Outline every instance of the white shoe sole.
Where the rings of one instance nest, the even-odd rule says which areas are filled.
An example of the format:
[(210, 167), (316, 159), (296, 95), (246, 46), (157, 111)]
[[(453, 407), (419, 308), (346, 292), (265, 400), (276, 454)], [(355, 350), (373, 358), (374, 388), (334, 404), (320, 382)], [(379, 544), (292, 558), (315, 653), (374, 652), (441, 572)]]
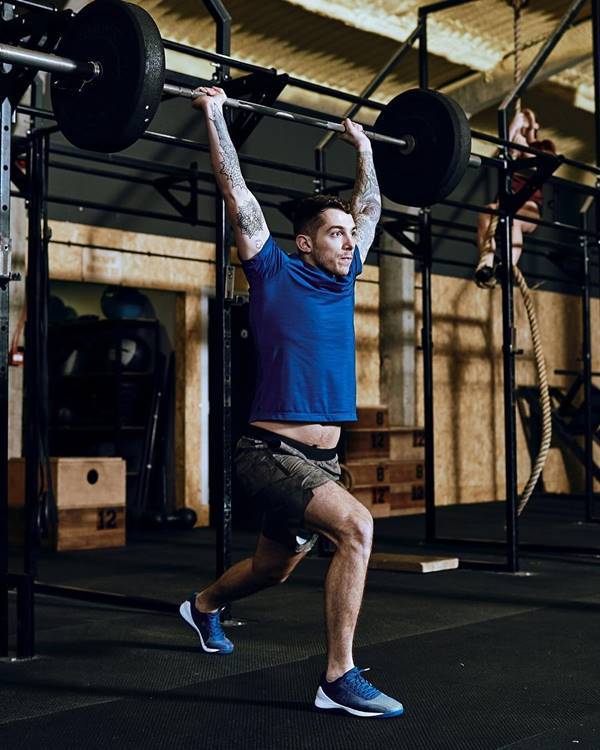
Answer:
[[(339, 704), (334, 701), (326, 695), (319, 685), (314, 704), (318, 708), (324, 710), (343, 710), (355, 716), (366, 718), (380, 717), (388, 715), (383, 712), (370, 712), (362, 711)], [(390, 716), (399, 715), (403, 712), (403, 708), (399, 713), (394, 712), (390, 714)]]
[(193, 619), (191, 611), (191, 606), (189, 601), (185, 601), (180, 605), (179, 612), (183, 619), (195, 630), (199, 637), (201, 644), (203, 650), (208, 653), (220, 653), (219, 649), (210, 648), (206, 645), (200, 632)]

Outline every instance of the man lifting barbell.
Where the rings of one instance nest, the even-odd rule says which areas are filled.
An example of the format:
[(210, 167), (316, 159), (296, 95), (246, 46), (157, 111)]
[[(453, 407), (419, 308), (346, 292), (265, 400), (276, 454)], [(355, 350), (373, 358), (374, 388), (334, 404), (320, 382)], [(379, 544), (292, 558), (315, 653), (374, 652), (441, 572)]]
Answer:
[[(490, 229), (494, 215), (482, 212), (479, 216), (477, 235), (479, 258), (474, 278), (479, 287), (493, 288), (497, 283), (499, 261), (494, 234), (494, 228)], [(527, 146), (556, 155), (555, 143), (548, 139), (538, 140), (539, 125), (532, 109), (523, 109), (515, 115), (509, 130), (509, 141), (523, 146)], [(521, 256), (524, 235), (532, 233), (537, 229), (537, 223), (521, 218), (514, 218), (512, 224), (512, 264), (517, 265)], [(543, 196), (542, 189), (538, 188), (518, 211), (519, 215), (537, 220), (541, 219), (541, 213), (543, 206)], [(518, 192), (527, 181), (527, 176), (515, 171), (511, 180), (512, 193)], [(512, 158), (521, 159), (532, 158), (532, 153), (512, 149), (510, 153)], [(498, 209), (498, 201), (488, 204), (488, 208)]]
[(200, 87), (193, 105), (205, 113), (212, 166), (235, 231), (237, 250), (250, 285), (250, 318), (259, 364), (259, 376), (248, 429), (237, 445), (234, 464), (247, 498), (264, 504), (264, 522), (254, 556), (231, 566), (217, 581), (182, 604), (179, 612), (198, 634), (204, 651), (225, 655), (234, 649), (221, 628), (220, 609), (227, 603), (286, 580), (322, 533), (337, 546), (325, 580), (325, 612), (327, 643), (327, 668), (321, 677), (314, 704), (322, 710), (338, 709), (360, 717), (395, 716), (403, 712), (402, 704), (375, 688), (354, 664), (352, 651), (353, 637), (362, 599), (372, 540), (373, 521), (369, 511), (338, 483), (340, 470), (336, 449), (340, 435), (340, 422), (356, 420), (355, 340), (354, 335), (354, 286), (374, 236), (382, 205), (369, 141), (360, 125), (345, 119), (343, 138), (357, 150), (357, 175), (350, 205), (330, 196), (312, 196), (299, 203), (294, 225), (298, 253), (288, 256), (274, 242), (258, 202), (246, 186), (223, 113), (225, 91), (216, 87)]

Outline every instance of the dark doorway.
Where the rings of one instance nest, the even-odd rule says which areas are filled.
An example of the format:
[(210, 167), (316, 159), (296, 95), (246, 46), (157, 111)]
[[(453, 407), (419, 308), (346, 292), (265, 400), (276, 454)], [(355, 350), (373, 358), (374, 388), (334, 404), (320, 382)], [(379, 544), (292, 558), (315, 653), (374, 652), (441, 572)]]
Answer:
[[(248, 422), (256, 381), (256, 359), (254, 345), (249, 324), (249, 304), (242, 304), (231, 307), (231, 334), (232, 384), (231, 402), (232, 408), (232, 449), (234, 449)], [(253, 531), (258, 530), (260, 522), (260, 510), (241, 492), (234, 471), (232, 493), (232, 522), (234, 527)], [(217, 300), (209, 299), (209, 401), (211, 405), (216, 404), (218, 397), (218, 384), (223, 375), (217, 368), (218, 357), (213, 355), (218, 345), (218, 338), (215, 324)], [(220, 485), (215, 481), (216, 473), (222, 471), (221, 457), (215, 449), (215, 440), (209, 440), (209, 459), (211, 470), (209, 488), (211, 523), (215, 512), (219, 512), (221, 498), (215, 497), (215, 489)], [(218, 409), (211, 408), (209, 412), (209, 435), (216, 435), (223, 429)]]

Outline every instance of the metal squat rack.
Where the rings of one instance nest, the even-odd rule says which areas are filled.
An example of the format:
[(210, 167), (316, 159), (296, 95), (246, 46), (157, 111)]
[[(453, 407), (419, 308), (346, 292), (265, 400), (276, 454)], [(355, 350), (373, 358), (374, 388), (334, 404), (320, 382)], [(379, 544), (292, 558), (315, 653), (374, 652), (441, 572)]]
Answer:
[[(214, 223), (199, 219), (195, 202), (199, 195), (215, 195), (210, 173), (201, 173), (193, 161), (189, 170), (128, 157), (84, 154), (74, 149), (49, 143), (55, 127), (36, 128), (36, 119), (53, 119), (51, 113), (36, 107), (34, 83), (32, 106), (13, 106), (5, 84), (2, 110), (0, 192), (0, 542), (0, 576), (3, 581), (0, 609), (0, 657), (8, 656), (8, 592), (17, 590), (17, 658), (28, 658), (35, 654), (34, 593), (39, 593), (162, 612), (175, 612), (177, 606), (166, 601), (47, 584), (37, 581), (35, 515), (40, 487), (37, 468), (46, 457), (47, 436), (44, 415), (46, 393), (45, 328), (48, 275), (48, 204), (74, 205), (199, 226), (213, 226), (216, 233), (216, 286), (219, 344), (214, 352), (221, 375), (217, 408), (223, 429), (214, 436), (221, 461), (215, 472), (218, 496), (221, 500), (217, 531), (216, 576), (231, 565), (231, 306), (235, 301), (227, 283), (231, 276), (229, 231), (223, 200), (217, 195)], [(405, 254), (374, 248), (375, 253), (419, 260), (422, 272), (423, 327), (421, 333), (424, 375), (426, 514), (426, 543), (505, 547), (506, 561), (490, 566), (512, 572), (519, 571), (519, 549), (598, 554), (600, 549), (552, 548), (518, 544), (516, 501), (515, 359), (512, 282), (507, 261), (511, 256), (511, 222), (526, 198), (511, 195), (507, 132), (507, 111), (533, 78), (586, 0), (575, 0), (521, 81), (505, 99), (498, 110), (499, 138), (474, 131), (475, 137), (501, 146), (499, 158), (481, 157), (484, 164), (498, 170), (499, 210), (448, 200), (443, 205), (478, 212), (499, 213), (499, 236), (504, 272), (502, 281), (506, 512), (506, 543), (487, 540), (443, 539), (436, 533), (431, 276), (436, 265), (470, 266), (455, 259), (432, 256), (432, 237), (443, 236), (448, 239), (447, 227), (470, 231), (472, 227), (435, 219), (429, 208), (421, 210), (416, 221), (420, 240)], [(8, 573), (8, 323), (10, 282), (17, 280), (10, 265), (10, 195), (28, 200), (28, 321), (26, 350), (26, 384), (27, 426), (24, 451), (27, 461), (26, 492), (26, 528), (22, 573)], [(178, 211), (177, 215), (106, 205), (53, 195), (47, 190), (50, 167), (120, 179), (157, 188), (157, 180), (113, 173), (115, 167), (162, 175), (161, 192)], [(577, 236), (584, 263), (583, 284), (573, 284), (582, 291), (583, 349), (583, 374), (586, 405), (586, 491), (588, 520), (596, 520), (593, 515), (591, 405), (590, 267), (598, 250), (599, 203), (596, 199), (593, 231), (586, 218), (581, 226), (538, 220), (538, 225), (558, 228)], [(418, 39), (419, 85), (428, 88), (427, 21), (430, 14), (475, 0), (448, 0), (420, 8), (417, 27), (359, 96), (286, 76), (286, 84), (346, 101), (351, 105), (346, 115), (352, 117), (361, 106), (381, 111), (384, 105), (369, 98)], [(260, 77), (261, 82), (278, 77), (277, 71), (230, 58), (231, 18), (219, 0), (204, 0), (216, 22), (216, 53), (198, 50), (168, 41), (165, 47), (217, 63), (216, 81), (228, 81), (231, 67)], [(282, 165), (242, 154), (240, 161), (310, 178), (316, 190), (340, 191), (351, 188), (354, 178), (325, 171), (325, 151), (330, 139), (328, 133), (315, 149), (315, 170)], [(17, 179), (11, 154), (11, 129), (14, 110), (32, 117), (32, 124), (28, 137), (14, 140), (19, 156), (27, 155), (26, 179)], [(142, 139), (205, 154), (208, 149), (204, 144), (162, 133), (146, 132)], [(33, 0), (18, 0), (2, 6), (2, 20), (11, 21), (15, 4), (53, 14), (57, 9)], [(562, 157), (561, 161), (593, 173), (597, 181), (600, 176), (600, 117), (596, 116), (596, 167)], [(299, 192), (256, 181), (249, 183), (250, 188), (267, 196), (299, 197)], [(600, 53), (600, 0), (592, 0), (595, 67)], [(598, 190), (546, 175), (548, 180), (595, 198)], [(110, 167), (112, 171), (55, 160), (54, 156), (75, 158)], [(595, 111), (600, 113), (600, 76), (595, 68)], [(405, 213), (386, 209), (383, 216), (406, 219)], [(265, 207), (280, 208), (280, 202), (261, 198)], [(184, 205), (174, 194), (187, 192), (190, 202)], [(163, 181), (172, 178), (173, 185), (165, 190)], [(19, 190), (11, 194), (11, 179)], [(270, 95), (278, 96), (276, 84)], [(240, 139), (250, 133), (247, 126)], [(204, 179), (210, 187), (199, 187)]]

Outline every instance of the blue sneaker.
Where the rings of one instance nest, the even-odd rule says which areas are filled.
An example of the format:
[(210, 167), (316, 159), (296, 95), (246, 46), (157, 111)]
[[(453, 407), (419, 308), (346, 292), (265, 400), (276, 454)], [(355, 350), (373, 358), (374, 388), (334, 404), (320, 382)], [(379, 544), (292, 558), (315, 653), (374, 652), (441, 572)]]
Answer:
[(228, 654), (232, 652), (234, 648), (233, 644), (224, 634), (220, 620), (220, 610), (214, 613), (202, 613), (197, 610), (195, 606), (196, 595), (194, 592), (190, 598), (182, 603), (179, 609), (180, 614), (187, 623), (197, 631), (200, 640), (202, 648), (206, 653)]
[(402, 715), (404, 710), (402, 704), (379, 690), (363, 677), (361, 673), (368, 670), (354, 667), (339, 678), (331, 682), (326, 681), (325, 672), (321, 677), (319, 686), (315, 700), (315, 707), (324, 710), (331, 710), (344, 711), (358, 717), (371, 718), (387, 718)]

